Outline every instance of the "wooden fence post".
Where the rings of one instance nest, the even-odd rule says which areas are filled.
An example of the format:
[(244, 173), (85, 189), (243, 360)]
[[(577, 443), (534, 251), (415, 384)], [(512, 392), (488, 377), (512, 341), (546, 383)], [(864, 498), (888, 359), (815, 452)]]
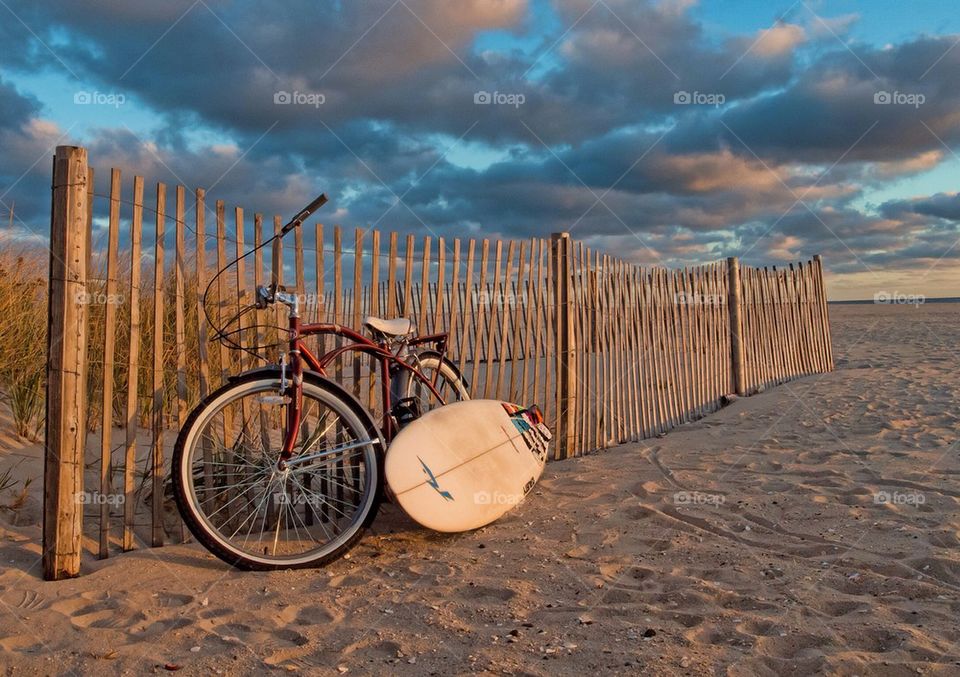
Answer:
[(822, 255), (816, 254), (814, 258), (818, 278), (817, 282), (819, 291), (820, 299), (821, 314), (824, 334), (826, 340), (827, 360), (827, 371), (833, 371), (835, 367), (830, 329), (829, 316), (823, 271)]
[(87, 369), (86, 352), (86, 286), (88, 210), (87, 183), (88, 179), (87, 152), (83, 147), (58, 146), (54, 157), (50, 244), (46, 408), (44, 470), (44, 494), (42, 566), (45, 581), (79, 576), (81, 556), (82, 503)]
[(577, 386), (575, 315), (572, 273), (573, 269), (573, 252), (572, 241), (568, 233), (553, 233), (551, 237), (551, 252), (556, 310), (557, 396), (557, 450), (559, 458), (567, 458), (576, 454), (575, 437), (576, 423), (573, 415), (576, 410)]
[(728, 301), (731, 342), (731, 363), (736, 395), (742, 396), (746, 395), (745, 363), (742, 330), (742, 293), (739, 261), (738, 257), (728, 257)]

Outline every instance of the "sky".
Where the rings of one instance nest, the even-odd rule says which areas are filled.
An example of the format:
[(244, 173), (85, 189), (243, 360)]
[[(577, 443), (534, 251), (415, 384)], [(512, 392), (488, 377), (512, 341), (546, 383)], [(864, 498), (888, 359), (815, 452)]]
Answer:
[(750, 265), (776, 265), (823, 255), (831, 300), (893, 295), (960, 296), (960, 155), (960, 18), (943, 1), (689, 0), (400, 0), (256, 2), (213, 0), (42, 2), (0, 0), (0, 223), (14, 207), (14, 235), (43, 241), (49, 228), (49, 159), (57, 145), (84, 145), (100, 178), (113, 166), (158, 181), (207, 188), (209, 196), (250, 210), (290, 215), (321, 191), (332, 201), (319, 217), (326, 223), (452, 237), (527, 238), (564, 230), (593, 247), (643, 265), (686, 266), (736, 255)]

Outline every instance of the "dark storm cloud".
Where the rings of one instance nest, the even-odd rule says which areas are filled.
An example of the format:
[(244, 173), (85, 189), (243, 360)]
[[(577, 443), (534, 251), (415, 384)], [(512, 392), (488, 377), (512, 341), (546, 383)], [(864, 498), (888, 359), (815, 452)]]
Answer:
[[(50, 156), (57, 141), (62, 136), (53, 124), (40, 122), (36, 117), (40, 110), (40, 104), (33, 97), (23, 94), (14, 86), (0, 78), (0, 211), (2, 222), (6, 225), (10, 207), (15, 207), (16, 218), (15, 222), (21, 230), (26, 228), (31, 234), (39, 232), (34, 223), (49, 212)], [(23, 219), (30, 221), (28, 226)], [(46, 232), (41, 228), (40, 233)]]
[(35, 98), (22, 94), (11, 84), (4, 81), (0, 76), (0, 129), (15, 129), (26, 123), (40, 111), (40, 104)]
[(923, 215), (956, 222), (960, 222), (960, 194), (956, 193), (949, 194), (945, 193), (938, 194), (922, 198), (917, 198), (910, 200), (902, 200), (890, 201), (881, 206), (881, 211), (892, 218), (901, 217), (907, 214)]
[(716, 115), (685, 118), (668, 141), (676, 151), (727, 146), (739, 153), (754, 153), (771, 161), (820, 163), (898, 160), (929, 150), (941, 150), (960, 141), (960, 125), (955, 112), (960, 104), (960, 81), (955, 77), (960, 65), (960, 54), (952, 48), (957, 38), (946, 36), (937, 38), (925, 37), (884, 50), (855, 44), (853, 51), (833, 50), (819, 57), (785, 89), (748, 101)]

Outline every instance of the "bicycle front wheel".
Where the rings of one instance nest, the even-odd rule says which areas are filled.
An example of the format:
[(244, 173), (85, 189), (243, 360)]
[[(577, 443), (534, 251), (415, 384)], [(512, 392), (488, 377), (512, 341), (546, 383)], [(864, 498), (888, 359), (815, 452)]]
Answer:
[(335, 387), (321, 379), (308, 377), (304, 380), (301, 423), (293, 457), (280, 469), (278, 463), (287, 426), (287, 411), (292, 398), (280, 394), (280, 379), (271, 375), (249, 374), (217, 390), (196, 408), (179, 435), (173, 455), (173, 487), (180, 512), (191, 533), (214, 554), (229, 564), (245, 569), (264, 570), (318, 566), (340, 556), (358, 540), (375, 515), (381, 495), (381, 440), (372, 421)]

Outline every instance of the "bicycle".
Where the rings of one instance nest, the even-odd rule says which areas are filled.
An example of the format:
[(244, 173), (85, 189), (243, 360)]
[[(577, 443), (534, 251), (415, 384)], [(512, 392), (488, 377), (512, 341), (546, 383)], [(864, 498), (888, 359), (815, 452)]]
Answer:
[[(173, 492), (183, 520), (195, 538), (220, 559), (240, 569), (263, 570), (320, 566), (344, 554), (358, 541), (375, 517), (383, 496), (383, 462), (387, 446), (399, 430), (427, 409), (450, 401), (469, 399), (468, 386), (456, 366), (446, 357), (447, 333), (415, 336), (412, 320), (369, 317), (363, 322), (371, 337), (338, 323), (301, 323), (299, 297), (276, 285), (257, 287), (254, 307), (263, 310), (278, 302), (288, 308), (288, 341), (278, 362), (237, 374), (193, 409), (179, 434), (172, 458)], [(383, 411), (381, 422), (349, 392), (327, 376), (326, 367), (349, 352), (369, 354), (379, 373)], [(347, 343), (316, 357), (304, 341), (313, 336), (336, 336)], [(298, 226), (327, 201), (322, 194), (273, 237), (281, 237)], [(221, 327), (217, 337), (238, 349)]]

